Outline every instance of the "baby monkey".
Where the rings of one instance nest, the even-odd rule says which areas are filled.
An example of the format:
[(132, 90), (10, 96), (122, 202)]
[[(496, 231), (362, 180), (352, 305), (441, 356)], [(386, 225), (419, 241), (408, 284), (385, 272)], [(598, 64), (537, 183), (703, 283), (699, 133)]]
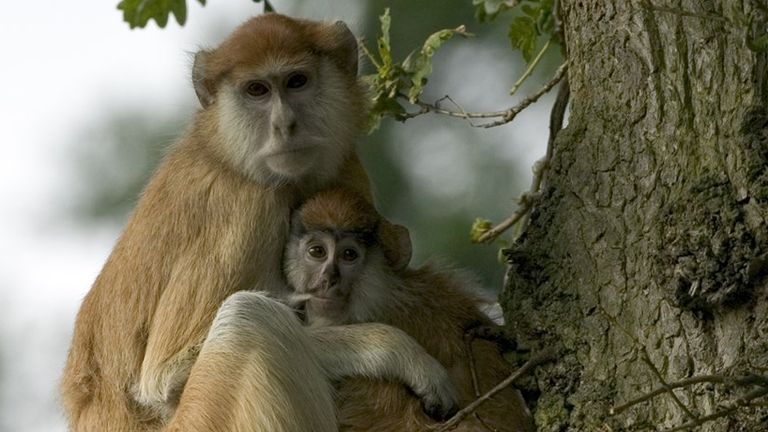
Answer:
[[(417, 269), (409, 268), (411, 245), (408, 230), (383, 219), (368, 201), (348, 189), (336, 188), (319, 192), (295, 212), (285, 258), (287, 279), (294, 290), (290, 301), (303, 309), (308, 326), (322, 326), (369, 322), (385, 323), (402, 329), (418, 342), (447, 369), (460, 394), (460, 407), (476, 399), (468, 350), (463, 336), (469, 328), (493, 324), (478, 308), (479, 296), (472, 293), (472, 282), (462, 274), (428, 265)], [(423, 431), (435, 426), (435, 421), (423, 413), (418, 399), (400, 383), (352, 377), (339, 384), (337, 397), (340, 431)], [(504, 431), (527, 432), (534, 430), (532, 417), (517, 389), (508, 388), (481, 406), (456, 429), (462, 431)], [(496, 345), (485, 340), (474, 340), (471, 349), (475, 360), (478, 391), (483, 394), (511, 373)], [(384, 351), (373, 355), (387, 355)]]

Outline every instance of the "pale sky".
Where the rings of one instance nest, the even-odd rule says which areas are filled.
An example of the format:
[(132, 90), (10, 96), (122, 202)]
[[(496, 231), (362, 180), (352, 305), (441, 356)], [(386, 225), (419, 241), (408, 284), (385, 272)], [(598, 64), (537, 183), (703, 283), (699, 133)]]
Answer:
[[(7, 1), (0, 16), (0, 139), (4, 156), (0, 161), (0, 193), (4, 202), (0, 215), (0, 431), (64, 431), (64, 422), (57, 413), (55, 386), (59, 378), (77, 309), (119, 234), (117, 228), (76, 228), (61, 219), (62, 192), (75, 174), (66, 161), (66, 151), (87, 126), (105, 121), (106, 113), (120, 107), (151, 107), (150, 112), (187, 110), (194, 101), (188, 78), (191, 53), (201, 46), (215, 46), (222, 36), (261, 7), (248, 0), (211, 0), (204, 9), (194, 0), (189, 0), (188, 22), (182, 29), (172, 20), (164, 30), (150, 24), (147, 29), (130, 30), (116, 8), (117, 0), (62, 1), (46, 0), (30, 2)], [(546, 140), (544, 106), (533, 111), (515, 132), (509, 129), (489, 132), (498, 138), (498, 154), (528, 165), (543, 153), (542, 140)], [(281, 12), (310, 16), (316, 19), (344, 19), (356, 32), (360, 1), (311, 1), (313, 11), (280, 1), (273, 2)], [(438, 130), (419, 136), (426, 149), (449, 159), (454, 158), (459, 173), (461, 153), (474, 150), (465, 143), (444, 144), (446, 135)], [(450, 180), (420, 172), (425, 189), (451, 194)], [(472, 50), (459, 48), (448, 63), (477, 61)], [(508, 148), (509, 136), (523, 137), (515, 148)], [(504, 95), (492, 99), (494, 109), (501, 108)], [(461, 95), (461, 88), (452, 94), (471, 101), (472, 94)], [(402, 130), (405, 141), (413, 137), (407, 128)], [(447, 83), (463, 79), (459, 76), (445, 79)], [(432, 159), (430, 163), (444, 166), (446, 162)], [(485, 53), (492, 63), (495, 53)]]

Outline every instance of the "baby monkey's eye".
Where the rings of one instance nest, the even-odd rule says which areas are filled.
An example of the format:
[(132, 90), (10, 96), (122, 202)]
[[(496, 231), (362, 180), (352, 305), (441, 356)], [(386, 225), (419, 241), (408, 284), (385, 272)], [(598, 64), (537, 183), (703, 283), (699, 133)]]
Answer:
[(358, 252), (354, 249), (348, 248), (343, 251), (343, 255), (342, 256), (344, 260), (348, 262), (352, 262), (356, 260), (359, 256)]
[(315, 245), (316, 246), (311, 246), (308, 250), (308, 254), (313, 258), (317, 259), (321, 259), (325, 257), (326, 256), (326, 252), (325, 248), (321, 246)]

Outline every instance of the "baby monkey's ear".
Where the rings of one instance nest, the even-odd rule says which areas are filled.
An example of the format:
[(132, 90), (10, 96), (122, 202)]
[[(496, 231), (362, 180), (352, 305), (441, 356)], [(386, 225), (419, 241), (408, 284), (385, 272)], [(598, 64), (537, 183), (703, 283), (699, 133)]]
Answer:
[(379, 232), (380, 242), (389, 263), (396, 272), (404, 269), (409, 265), (412, 255), (412, 245), (409, 231), (405, 226), (394, 224), (386, 220), (382, 219), (379, 228)]

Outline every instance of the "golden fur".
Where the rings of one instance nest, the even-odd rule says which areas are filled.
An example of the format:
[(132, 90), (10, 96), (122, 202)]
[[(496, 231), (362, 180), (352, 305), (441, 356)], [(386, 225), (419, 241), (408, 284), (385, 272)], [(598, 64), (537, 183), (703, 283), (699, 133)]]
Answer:
[[(195, 85), (204, 107), (195, 117), (189, 130), (173, 148), (146, 187), (122, 235), (80, 308), (61, 386), (62, 400), (72, 431), (154, 431), (163, 429), (192, 368), (191, 382), (205, 382), (200, 400), (183, 395), (179, 411), (196, 413), (199, 420), (174, 416), (169, 430), (210, 430), (207, 425), (217, 425), (218, 430), (256, 430), (245, 413), (225, 412), (223, 395), (259, 382), (256, 376), (249, 381), (247, 366), (216, 362), (217, 351), (195, 363), (219, 307), (232, 293), (255, 288), (279, 294), (283, 289), (280, 258), (289, 230), (290, 210), (316, 188), (330, 184), (346, 184), (368, 195), (368, 179), (351, 147), (365, 114), (363, 94), (349, 63), (348, 36), (336, 25), (297, 20), (272, 14), (250, 19), (214, 52), (205, 54), (195, 66)], [(235, 93), (250, 70), (270, 62), (288, 65), (310, 59), (318, 62), (313, 70), (333, 74), (326, 78), (332, 82), (331, 89), (318, 88), (314, 102), (320, 111), (306, 114), (315, 127), (322, 122), (332, 135), (325, 145), (342, 166), (330, 160), (328, 168), (313, 170), (317, 173), (293, 179), (239, 163), (258, 143), (274, 141), (257, 124), (261, 119), (240, 120), (242, 142), (233, 143), (233, 130), (221, 130), (221, 92)], [(269, 361), (269, 353), (250, 352), (250, 361)], [(313, 408), (328, 417), (328, 406)]]
[[(465, 406), (476, 399), (471, 378), (468, 353), (463, 338), (466, 330), (477, 325), (491, 325), (490, 321), (476, 306), (478, 299), (467, 293), (464, 276), (431, 266), (425, 266), (419, 269), (402, 271), (399, 275), (402, 284), (386, 287), (389, 301), (377, 311), (368, 311), (371, 320), (400, 328), (413, 337), (447, 369), (460, 394), (459, 407)], [(340, 431), (427, 431), (436, 422), (425, 415), (419, 402), (403, 386), (396, 383), (360, 378), (349, 378), (342, 383), (337, 392)], [(533, 431), (532, 418), (519, 392), (513, 388), (508, 388), (481, 405), (476, 412), (483, 421), (497, 431), (522, 432)], [(488, 391), (511, 373), (509, 366), (502, 357), (496, 345), (488, 341), (476, 340), (472, 343), (472, 354), (475, 360), (480, 393)], [(488, 431), (486, 427), (470, 416), (460, 424), (456, 431)]]

